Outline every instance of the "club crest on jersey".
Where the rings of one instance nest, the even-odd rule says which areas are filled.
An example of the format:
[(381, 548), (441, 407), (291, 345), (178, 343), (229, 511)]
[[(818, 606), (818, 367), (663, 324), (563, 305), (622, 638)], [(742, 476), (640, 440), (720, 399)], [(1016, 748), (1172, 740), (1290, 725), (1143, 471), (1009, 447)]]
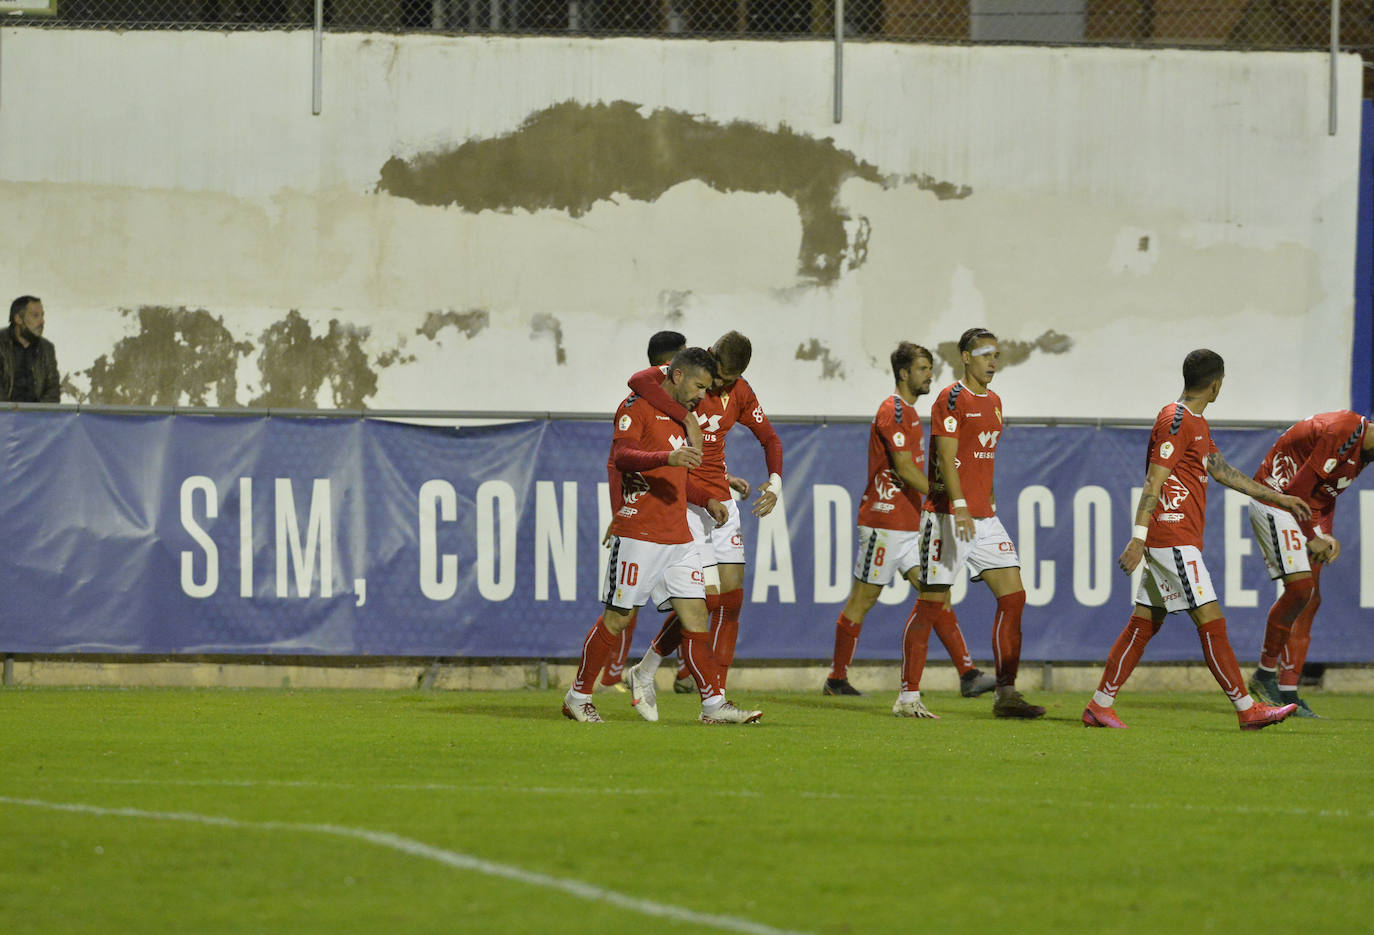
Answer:
[(944, 422), (944, 427), (947, 432), (956, 432), (958, 425), (957, 419), (953, 415), (945, 417)]
[(618, 426), (619, 430), (624, 431), (628, 430), (632, 424), (632, 420), (629, 414), (623, 414), (618, 421)]
[(904, 432), (898, 431), (893, 434), (893, 442), (898, 447), (904, 447), (905, 443), (905, 437)]
[(886, 501), (894, 499), (902, 485), (891, 469), (885, 469), (874, 476), (874, 488), (879, 498)]
[(1171, 456), (1174, 450), (1174, 446), (1172, 442), (1165, 440), (1160, 447), (1160, 457), (1165, 460), (1168, 460)]
[(1163, 485), (1160, 496), (1160, 502), (1167, 511), (1176, 512), (1189, 495), (1189, 490), (1176, 476), (1170, 476)]
[(1002, 415), (999, 407), (994, 407), (994, 412), (995, 416), (1000, 423), (1002, 420)]

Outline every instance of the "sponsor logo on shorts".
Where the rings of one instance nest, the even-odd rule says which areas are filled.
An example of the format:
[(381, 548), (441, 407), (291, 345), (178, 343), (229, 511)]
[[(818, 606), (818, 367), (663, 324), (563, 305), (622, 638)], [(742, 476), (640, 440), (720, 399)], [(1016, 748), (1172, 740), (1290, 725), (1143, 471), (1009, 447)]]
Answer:
[(702, 570), (694, 569), (691, 574), (692, 583), (704, 583), (704, 574)]

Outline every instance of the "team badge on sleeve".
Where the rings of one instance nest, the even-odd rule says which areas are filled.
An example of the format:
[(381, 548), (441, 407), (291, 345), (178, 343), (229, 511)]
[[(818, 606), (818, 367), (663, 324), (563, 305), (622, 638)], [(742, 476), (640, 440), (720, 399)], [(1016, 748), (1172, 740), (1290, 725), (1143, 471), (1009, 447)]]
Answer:
[(905, 443), (905, 437), (904, 432), (898, 431), (893, 434), (893, 442), (898, 447), (904, 447)]
[(618, 427), (621, 431), (625, 431), (629, 429), (632, 423), (630, 415), (623, 413), (618, 422)]
[(1322, 471), (1325, 474), (1329, 474), (1334, 471), (1338, 464), (1338, 459), (1332, 458), (1325, 461)]
[(1165, 440), (1160, 447), (1160, 457), (1166, 460), (1170, 458), (1174, 450), (1174, 446), (1172, 442)]
[(956, 432), (958, 424), (956, 418), (953, 416), (947, 416), (944, 421), (944, 427), (947, 432)]

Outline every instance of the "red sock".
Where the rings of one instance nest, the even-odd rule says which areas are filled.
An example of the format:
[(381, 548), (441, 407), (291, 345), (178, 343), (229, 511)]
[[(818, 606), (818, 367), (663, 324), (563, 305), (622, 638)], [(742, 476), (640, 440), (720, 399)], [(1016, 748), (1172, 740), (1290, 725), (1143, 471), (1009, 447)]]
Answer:
[(1315, 586), (1313, 579), (1303, 579), (1287, 583), (1268, 614), (1260, 663), (1261, 667), (1271, 670), (1276, 668), (1292, 629), (1294, 622), (1312, 598)]
[(1021, 617), (1026, 598), (1024, 590), (998, 597), (993, 629), (993, 648), (997, 687), (1013, 686), (1018, 673), (1021, 644)]
[(1112, 646), (1097, 691), (1114, 698), (1142, 657), (1147, 643), (1159, 631), (1162, 621), (1157, 623), (1149, 616), (1132, 615), (1127, 624)]
[(1314, 569), (1313, 590), (1310, 598), (1295, 620), (1280, 660), (1278, 679), (1281, 690), (1296, 692), (1310, 644), (1310, 632), (1314, 617), (1321, 603), (1320, 589), (1317, 585), (1318, 569)]
[(587, 635), (582, 650), (579, 668), (573, 686), (574, 690), (580, 693), (589, 694), (593, 692), (597, 678), (609, 659), (616, 650), (617, 637), (606, 628), (602, 617), (598, 617), (596, 622)]
[(733, 662), (739, 627), (739, 618), (744, 600), (742, 588), (719, 595), (719, 610), (711, 616), (711, 637), (713, 650), (721, 673), (721, 687), (723, 691), (728, 671)]
[(602, 683), (606, 685), (614, 685), (622, 680), (623, 671), (629, 654), (637, 620), (637, 615), (632, 617), (627, 627), (620, 635), (615, 653), (608, 661), (606, 669), (601, 678)]
[(943, 613), (943, 602), (917, 599), (905, 625), (903, 636), (902, 675), (901, 691), (918, 691), (927, 657), (929, 637), (933, 624)]
[(658, 633), (651, 642), (651, 647), (659, 656), (666, 657), (671, 655), (678, 650), (682, 639), (680, 622), (675, 612), (670, 612), (664, 620)]
[(1198, 633), (1207, 665), (1221, 688), (1233, 702), (1247, 695), (1247, 691), (1237, 662), (1227, 636), (1225, 618), (1219, 618), (1198, 627)]
[(681, 650), (685, 666), (696, 684), (700, 695), (703, 701), (714, 695), (720, 694), (718, 669), (714, 654), (711, 649), (709, 633), (704, 632), (698, 633), (683, 630)]
[(842, 612), (837, 619), (832, 664), (829, 678), (839, 680), (847, 678), (847, 670), (853, 660), (863, 623), (853, 623)]
[(942, 606), (941, 612), (932, 625), (934, 631), (946, 650), (961, 676), (974, 668), (968, 648), (955, 614), (952, 609)]

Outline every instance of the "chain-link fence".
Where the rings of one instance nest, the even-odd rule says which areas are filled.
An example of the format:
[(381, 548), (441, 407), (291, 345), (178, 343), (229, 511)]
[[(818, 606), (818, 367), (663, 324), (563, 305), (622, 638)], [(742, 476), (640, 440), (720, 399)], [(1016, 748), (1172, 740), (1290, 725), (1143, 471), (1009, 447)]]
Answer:
[[(1131, 44), (1283, 49), (1326, 48), (1330, 40), (1331, 0), (848, 0), (843, 11), (848, 36), (912, 41)], [(834, 33), (834, 0), (323, 0), (323, 27), (334, 30), (661, 35), (719, 37), (820, 37)], [(0, 0), (0, 11), (30, 12), (9, 21), (38, 26), (77, 28), (167, 28), (220, 30), (305, 28), (314, 25), (315, 0)], [(1341, 5), (1342, 46), (1374, 49), (1374, 0), (1345, 0)]]

